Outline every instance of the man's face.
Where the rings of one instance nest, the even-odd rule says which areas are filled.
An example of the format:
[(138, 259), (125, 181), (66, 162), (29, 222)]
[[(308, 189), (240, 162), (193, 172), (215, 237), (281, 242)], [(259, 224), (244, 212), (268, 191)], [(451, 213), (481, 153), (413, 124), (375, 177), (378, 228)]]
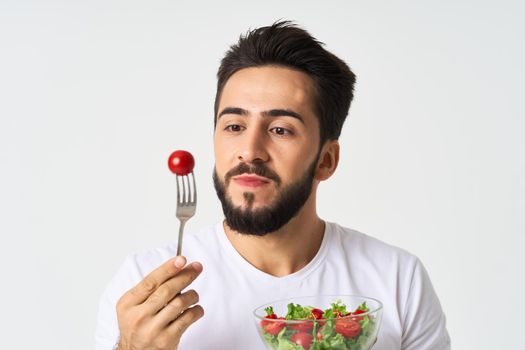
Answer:
[(218, 118), (214, 135), (215, 161), (214, 183), (225, 212), (227, 224), (233, 229), (242, 233), (262, 235), (276, 230), (289, 221), (298, 211), (309, 197), (317, 163), (319, 147), (319, 123), (313, 112), (314, 87), (311, 78), (304, 73), (287, 68), (271, 66), (242, 69), (232, 75), (224, 86), (218, 108)]

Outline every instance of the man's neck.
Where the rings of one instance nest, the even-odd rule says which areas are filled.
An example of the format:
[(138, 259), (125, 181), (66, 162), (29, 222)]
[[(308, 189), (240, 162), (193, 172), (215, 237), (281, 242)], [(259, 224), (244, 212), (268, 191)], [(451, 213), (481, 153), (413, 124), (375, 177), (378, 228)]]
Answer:
[(242, 257), (255, 267), (260, 270), (268, 274), (279, 277), (288, 275), (301, 269), (309, 263), (316, 255), (321, 245), (324, 236), (325, 224), (317, 215), (315, 209), (315, 203), (309, 203), (312, 198), (310, 198), (297, 215), (293, 218), (285, 225), (277, 231), (273, 232), (261, 237), (251, 235), (241, 234), (232, 230), (224, 222), (224, 229), (227, 237), (234, 247)]

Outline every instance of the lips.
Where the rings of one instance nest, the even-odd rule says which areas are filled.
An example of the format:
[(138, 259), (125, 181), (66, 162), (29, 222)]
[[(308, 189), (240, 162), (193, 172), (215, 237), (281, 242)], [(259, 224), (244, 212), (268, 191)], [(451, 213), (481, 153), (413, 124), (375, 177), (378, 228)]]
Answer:
[(242, 186), (255, 188), (258, 187), (263, 186), (270, 183), (270, 180), (266, 178), (254, 175), (240, 175), (242, 176), (237, 176), (232, 178), (233, 181), (237, 184)]

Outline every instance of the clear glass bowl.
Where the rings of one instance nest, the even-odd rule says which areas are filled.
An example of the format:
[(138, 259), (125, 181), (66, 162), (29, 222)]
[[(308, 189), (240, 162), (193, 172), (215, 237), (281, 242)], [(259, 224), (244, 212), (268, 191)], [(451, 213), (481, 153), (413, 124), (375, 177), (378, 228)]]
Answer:
[[(381, 302), (373, 298), (353, 295), (320, 295), (315, 296), (290, 298), (267, 303), (255, 309), (253, 313), (256, 326), (259, 334), (267, 349), (276, 350), (367, 350), (371, 349), (376, 340), (381, 322), (383, 306)], [(266, 308), (271, 306), (277, 317), (285, 317), (288, 311), (288, 305), (291, 303), (323, 310), (329, 309), (333, 303), (343, 303), (350, 314), (344, 315), (333, 315), (333, 318), (328, 317), (316, 320), (312, 314), (309, 319), (294, 320), (266, 318)], [(369, 311), (357, 314), (352, 313), (365, 302)]]

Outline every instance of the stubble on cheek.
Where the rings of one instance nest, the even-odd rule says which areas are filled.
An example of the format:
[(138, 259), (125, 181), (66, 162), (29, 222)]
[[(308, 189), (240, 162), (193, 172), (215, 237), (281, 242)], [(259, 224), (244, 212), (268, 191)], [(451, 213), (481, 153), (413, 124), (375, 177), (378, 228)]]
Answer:
[(247, 208), (250, 209), (253, 207), (253, 202), (254, 204), (255, 197), (254, 193), (250, 192), (245, 192), (244, 191), (243, 196), (246, 202)]

